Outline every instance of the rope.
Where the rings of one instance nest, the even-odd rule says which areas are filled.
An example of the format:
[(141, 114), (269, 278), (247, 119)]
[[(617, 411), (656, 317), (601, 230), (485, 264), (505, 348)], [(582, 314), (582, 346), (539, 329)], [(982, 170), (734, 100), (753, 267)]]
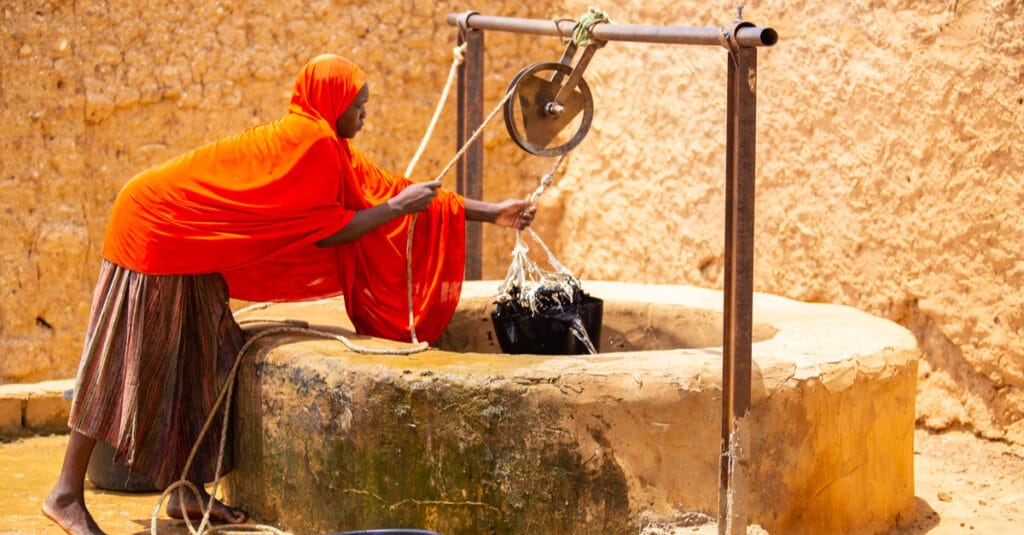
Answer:
[[(458, 68), (464, 61), (464, 53), (469, 42), (465, 42), (453, 49), (453, 61), (446, 82), (434, 111), (432, 118), (417, 150), (407, 166), (404, 176), (410, 178), (431, 137), (440, 117), (441, 112), (448, 98), (452, 86), (456, 78)], [(410, 338), (413, 343), (418, 343), (418, 339), (415, 331), (411, 257), (412, 257), (412, 236), (416, 220), (416, 214), (413, 214), (407, 239), (406, 258), (408, 319)]]
[[(316, 329), (289, 326), (268, 328), (255, 334), (242, 346), (224, 384), (198, 436), (183, 468), (181, 478), (166, 488), (155, 506), (151, 521), (151, 535), (157, 535), (157, 518), (164, 502), (174, 490), (178, 490), (178, 496), (184, 513), (184, 489), (191, 491), (203, 510), (203, 517), (198, 528), (194, 527), (188, 514), (182, 515), (189, 532), (194, 535), (223, 532), (238, 532), (269, 533), (286, 535), (286, 533), (272, 526), (260, 525), (236, 525), (208, 526), (220, 479), (223, 459), (227, 441), (227, 434), (230, 412), (227, 408), (231, 402), (238, 368), (245, 355), (255, 342), (270, 335), (285, 333), (311, 335), (338, 341), (354, 352), (368, 354), (397, 355), (410, 355), (427, 349), (426, 343), (406, 348), (370, 348), (356, 345), (343, 335)], [(215, 472), (216, 476), (210, 494), (209, 501), (203, 507), (200, 492), (186, 477), (199, 448), (215, 417), (223, 404), (222, 429)], [(238, 322), (274, 321), (250, 319)]]
[[(529, 249), (522, 237), (524, 231), (517, 231), (511, 262), (504, 281), (499, 287), (497, 300), (501, 301), (512, 299), (512, 288), (517, 287), (525, 292), (521, 297), (521, 301), (528, 301), (531, 309), (535, 309), (535, 294), (538, 287), (557, 285), (567, 289), (570, 281), (575, 279), (569, 270), (561, 264), (532, 228), (527, 228), (526, 232), (539, 244), (546, 254), (549, 263), (556, 271), (550, 274), (541, 269), (528, 258)], [(556, 172), (567, 156), (567, 153), (560, 156), (547, 174), (543, 176), (538, 187), (529, 196), (530, 208), (534, 207), (539, 198), (552, 182)]]
[[(434, 180), (442, 180), (473, 143), (481, 136), (485, 128), (501, 110), (514, 92), (514, 88), (508, 91), (490, 113), (437, 176)], [(417, 214), (413, 213), (411, 217), (406, 247), (407, 298), (408, 302), (410, 338), (413, 343), (418, 343), (414, 322), (414, 309), (412, 283), (412, 253), (413, 233), (417, 219)], [(420, 153), (429, 140), (434, 125), (432, 123), (421, 143)], [(462, 54), (457, 54), (450, 72), (454, 73), (458, 63), (462, 61)], [(409, 169), (413, 168), (418, 158), (418, 154), (410, 164)], [(444, 93), (446, 99), (450, 88), (446, 85)], [(442, 99), (435, 110), (439, 110), (443, 104)], [(449, 75), (449, 84), (453, 76)]]
[(465, 42), (453, 49), (453, 53), (454, 59), (451, 66), (446, 83), (434, 111), (431, 121), (417, 150), (408, 165), (403, 176), (411, 177), (412, 173), (427, 145), (439, 120), (441, 112), (456, 78), (458, 68), (464, 61), (464, 53), (469, 42)]
[(511, 88), (502, 98), (481, 124), (450, 161), (440, 173), (436, 176), (435, 180), (441, 180), (451, 169), (455, 164), (464, 154), (468, 150), (469, 146), (479, 138), (485, 128), (498, 113), (514, 93), (514, 88)]
[(412, 258), (413, 234), (418, 214), (414, 213), (411, 217), (407, 238), (406, 249), (406, 270), (408, 314), (408, 320), (410, 335), (410, 340), (414, 343), (418, 343), (418, 340), (415, 329), (413, 291)]
[(533, 208), (541, 194), (546, 190), (553, 180), (555, 173), (566, 157), (568, 153), (562, 153), (550, 171), (542, 177), (540, 184), (533, 193), (532, 192), (528, 198), (530, 205), (528, 206), (527, 211)]

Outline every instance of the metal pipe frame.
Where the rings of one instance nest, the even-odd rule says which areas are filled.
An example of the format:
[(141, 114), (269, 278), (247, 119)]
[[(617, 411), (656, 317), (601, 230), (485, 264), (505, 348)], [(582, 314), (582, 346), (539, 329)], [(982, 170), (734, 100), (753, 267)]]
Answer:
[[(607, 23), (594, 24), (590, 31), (595, 39), (605, 41), (619, 41), (716, 46), (723, 46), (723, 28), (713, 27), (681, 27), (634, 25)], [(576, 24), (572, 21), (564, 20), (559, 21), (492, 16), (471, 13), (450, 13), (445, 20), (451, 27), (463, 24), (468, 28), (560, 37), (564, 38), (571, 37)], [(774, 29), (747, 25), (737, 29), (734, 39), (737, 45), (744, 47), (773, 46), (779, 37)]]
[[(714, 46), (725, 47), (728, 51), (726, 158), (725, 242), (723, 316), (723, 363), (720, 476), (718, 525), (720, 534), (738, 535), (747, 533), (747, 514), (750, 425), (747, 415), (751, 400), (755, 174), (757, 47), (774, 45), (779, 37), (775, 30), (740, 21), (738, 16), (731, 26), (702, 28), (641, 26), (604, 23), (594, 25), (591, 30), (593, 37), (600, 40)], [(460, 40), (474, 31), (489, 30), (562, 37), (571, 37), (575, 22), (488, 16), (467, 12), (449, 14), (446, 19), (449, 25), (461, 27)], [(479, 70), (467, 68), (459, 74), (459, 145), (483, 119), (470, 119), (470, 113), (482, 113), (483, 77), (481, 35)], [(461, 181), (466, 180), (466, 191), (482, 191), (482, 186), (473, 190), (468, 184), (478, 181), (482, 185), (482, 166), (475, 167), (467, 162)], [(481, 100), (477, 109), (463, 102), (463, 98)], [(482, 151), (477, 160), (482, 164)]]
[[(467, 47), (464, 53), (464, 60), (458, 70), (457, 101), (457, 137), (456, 152), (460, 149), (483, 121), (484, 34), (482, 30), (466, 29), (459, 32), (458, 44), (466, 43)], [(478, 138), (466, 151), (457, 165), (457, 192), (465, 197), (476, 199), (483, 199), (483, 169), (484, 147), (482, 138)], [(474, 221), (466, 221), (466, 259), (464, 276), (468, 280), (479, 280), (482, 276), (482, 223)]]
[(747, 530), (746, 502), (749, 490), (748, 476), (750, 425), (746, 415), (750, 405), (752, 364), (752, 305), (753, 297), (756, 110), (756, 70), (757, 48), (741, 47), (730, 52), (727, 83), (727, 135), (725, 236), (725, 274), (723, 327), (722, 436), (720, 465), (719, 520), (719, 534), (745, 534)]

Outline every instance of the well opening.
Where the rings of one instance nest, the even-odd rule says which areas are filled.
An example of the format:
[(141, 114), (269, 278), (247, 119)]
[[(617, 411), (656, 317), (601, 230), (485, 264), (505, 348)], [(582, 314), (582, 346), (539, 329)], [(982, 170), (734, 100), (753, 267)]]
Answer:
[[(661, 287), (657, 285), (638, 286), (642, 295), (616, 297), (604, 299), (601, 328), (600, 353), (615, 353), (720, 347), (722, 343), (722, 327), (723, 317), (720, 304), (715, 309), (710, 302), (707, 308), (696, 308), (690, 305), (652, 300)], [(474, 292), (462, 298), (449, 326), (435, 346), (444, 351), (481, 353), (501, 353), (489, 313), (495, 308), (493, 296), (482, 296)], [(779, 331), (768, 323), (756, 320), (752, 326), (752, 342), (757, 343), (771, 338)]]

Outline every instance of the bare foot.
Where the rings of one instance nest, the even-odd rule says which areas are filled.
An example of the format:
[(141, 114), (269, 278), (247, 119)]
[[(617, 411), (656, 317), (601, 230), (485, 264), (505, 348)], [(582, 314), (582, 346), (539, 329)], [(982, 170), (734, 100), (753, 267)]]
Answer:
[[(248, 518), (246, 513), (240, 509), (230, 507), (218, 500), (215, 499), (210, 517), (212, 521), (231, 524), (240, 524), (245, 522)], [(182, 489), (185, 502), (185, 511), (188, 515), (189, 519), (200, 520), (203, 515), (202, 507), (206, 506), (209, 500), (209, 494), (202, 490), (202, 506), (198, 504), (192, 492), (186, 489)], [(178, 490), (174, 490), (171, 494), (166, 507), (166, 513), (170, 518), (179, 519), (184, 519)]]
[(58, 493), (56, 490), (47, 497), (42, 506), (42, 513), (70, 535), (105, 535), (87, 509), (83, 500), (79, 497)]

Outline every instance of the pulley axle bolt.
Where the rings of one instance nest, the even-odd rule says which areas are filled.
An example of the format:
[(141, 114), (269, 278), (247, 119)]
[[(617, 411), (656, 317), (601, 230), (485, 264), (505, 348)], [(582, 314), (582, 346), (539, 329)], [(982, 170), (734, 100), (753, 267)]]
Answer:
[(558, 116), (562, 114), (565, 110), (564, 106), (556, 102), (549, 102), (545, 107), (545, 112), (550, 116)]

